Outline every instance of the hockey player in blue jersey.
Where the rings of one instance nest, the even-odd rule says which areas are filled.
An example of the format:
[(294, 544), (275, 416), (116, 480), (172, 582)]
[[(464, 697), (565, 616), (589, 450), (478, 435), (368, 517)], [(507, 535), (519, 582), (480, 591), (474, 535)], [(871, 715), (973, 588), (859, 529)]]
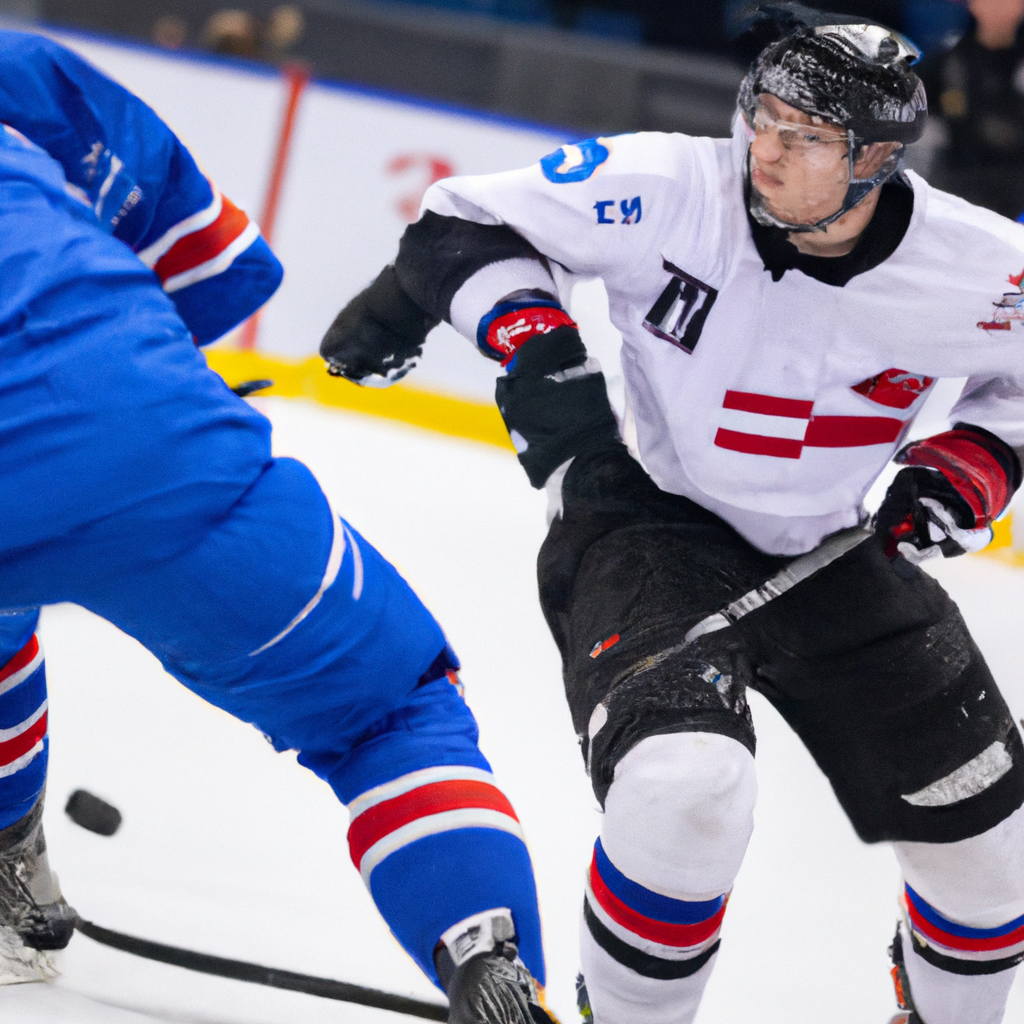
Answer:
[(0, 32), (0, 377), (0, 980), (23, 980), (44, 968), (41, 951), (66, 945), (75, 921), (48, 867), (40, 822), (48, 751), (45, 669), (35, 630), (41, 604), (78, 602), (138, 639), (189, 689), (254, 726), (330, 784), (351, 811), (350, 854), (393, 933), (425, 972), (449, 992), (453, 1019), (464, 1023), (547, 1021), (536, 995), (545, 973), (532, 869), (518, 820), (478, 748), (476, 725), (456, 686), (457, 662), (440, 628), (395, 570), (347, 523), (336, 515), (306, 466), (270, 455), (270, 425), (209, 370), (195, 345), (218, 337), (257, 309), (276, 289), (282, 269), (252, 223), (201, 175), (189, 153), (146, 105), (62, 47), (33, 35)]

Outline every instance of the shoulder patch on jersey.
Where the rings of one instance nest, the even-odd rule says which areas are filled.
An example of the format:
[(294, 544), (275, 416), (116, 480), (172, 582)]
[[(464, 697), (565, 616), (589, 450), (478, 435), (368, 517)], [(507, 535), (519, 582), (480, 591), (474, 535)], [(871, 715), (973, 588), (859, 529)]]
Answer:
[(1024, 291), (1022, 291), (1022, 282), (1024, 282), (1024, 270), (1018, 275), (1010, 274), (1007, 281), (1018, 290), (1012, 292), (1004, 293), (1002, 297), (993, 303), (994, 309), (992, 319), (980, 321), (976, 324), (977, 328), (987, 331), (998, 330), (1002, 331), (1011, 330), (1013, 322), (1024, 322)]
[(595, 138), (564, 146), (541, 159), (540, 164), (544, 176), (550, 181), (557, 184), (580, 182), (589, 179), (602, 164), (608, 160), (611, 152), (601, 139)]

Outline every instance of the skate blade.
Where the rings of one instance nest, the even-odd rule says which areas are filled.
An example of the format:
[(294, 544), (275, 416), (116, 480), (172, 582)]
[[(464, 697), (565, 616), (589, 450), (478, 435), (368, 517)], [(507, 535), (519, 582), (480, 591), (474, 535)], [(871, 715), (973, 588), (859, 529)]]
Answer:
[(908, 1024), (911, 1018), (910, 1012), (902, 1012), (891, 1018), (888, 1024)]
[(27, 947), (13, 930), (0, 925), (0, 985), (22, 984), (36, 982), (48, 982), (54, 980), (59, 973), (50, 955), (45, 952)]

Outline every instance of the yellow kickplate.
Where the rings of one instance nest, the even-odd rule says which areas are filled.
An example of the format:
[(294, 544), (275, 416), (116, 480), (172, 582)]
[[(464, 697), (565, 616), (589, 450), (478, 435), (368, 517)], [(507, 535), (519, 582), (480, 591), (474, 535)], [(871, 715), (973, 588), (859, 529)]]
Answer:
[(493, 404), (477, 403), (419, 389), (401, 382), (385, 389), (362, 387), (327, 373), (323, 359), (316, 357), (300, 360), (228, 348), (212, 348), (205, 351), (208, 363), (231, 387), (250, 380), (265, 378), (273, 380), (274, 386), (258, 393), (262, 396), (303, 397), (330, 407), (359, 412), (403, 422), (451, 436), (473, 440), (512, 451), (512, 446), (499, 412)]

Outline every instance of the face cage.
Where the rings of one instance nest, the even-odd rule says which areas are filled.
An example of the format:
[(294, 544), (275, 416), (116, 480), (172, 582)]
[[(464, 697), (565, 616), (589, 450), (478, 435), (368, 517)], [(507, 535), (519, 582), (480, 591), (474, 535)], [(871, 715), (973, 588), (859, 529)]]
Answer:
[(849, 183), (846, 195), (839, 210), (813, 224), (796, 224), (785, 221), (771, 213), (764, 198), (754, 189), (750, 176), (750, 166), (751, 152), (748, 144), (745, 172), (750, 215), (762, 226), (780, 228), (794, 233), (823, 232), (833, 223), (860, 203), (870, 192), (890, 179), (902, 170), (905, 147), (901, 144), (886, 160), (875, 174), (870, 179), (859, 179), (854, 176), (855, 154), (858, 147), (857, 139), (852, 129), (847, 129), (847, 156), (849, 172)]

